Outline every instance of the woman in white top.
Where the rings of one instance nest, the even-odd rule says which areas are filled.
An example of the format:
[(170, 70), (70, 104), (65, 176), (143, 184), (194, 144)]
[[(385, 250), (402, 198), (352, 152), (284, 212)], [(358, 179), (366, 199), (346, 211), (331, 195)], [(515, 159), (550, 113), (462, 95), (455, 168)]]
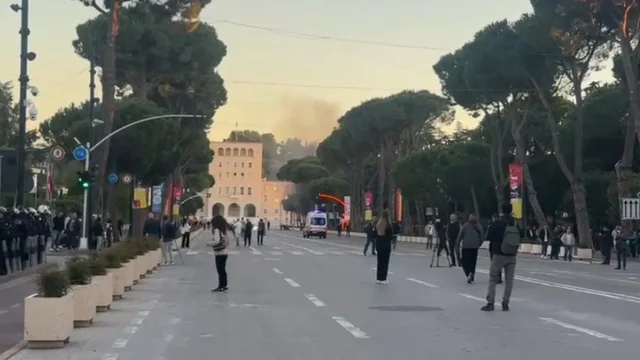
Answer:
[(184, 218), (182, 222), (181, 230), (182, 236), (181, 248), (190, 248), (190, 231), (191, 227), (190, 222), (187, 218)]
[(226, 265), (228, 257), (227, 246), (228, 242), (233, 239), (234, 234), (227, 222), (222, 216), (216, 214), (212, 219), (213, 242), (209, 244), (214, 250), (216, 270), (217, 270), (219, 283), (218, 287), (211, 290), (214, 292), (224, 292), (228, 290), (228, 286), (226, 269)]
[(576, 243), (575, 237), (572, 232), (570, 225), (566, 230), (564, 234), (562, 235), (561, 240), (564, 246), (565, 250), (564, 257), (564, 261), (566, 261), (568, 256), (569, 261), (572, 261), (572, 256), (573, 248), (575, 245), (575, 241)]

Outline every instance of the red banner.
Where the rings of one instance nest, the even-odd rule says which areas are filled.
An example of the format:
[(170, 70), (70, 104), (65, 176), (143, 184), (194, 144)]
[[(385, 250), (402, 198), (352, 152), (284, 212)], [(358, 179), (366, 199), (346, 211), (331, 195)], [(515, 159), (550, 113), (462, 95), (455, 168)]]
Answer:
[(515, 163), (513, 164), (509, 164), (509, 176), (510, 198), (513, 199), (522, 199), (522, 186), (523, 182), (522, 175), (522, 165)]
[(372, 192), (368, 191), (365, 194), (365, 207), (368, 209), (370, 209), (372, 204), (373, 197)]
[(177, 204), (179, 204), (181, 200), (182, 194), (182, 188), (180, 187), (175, 187), (174, 190), (174, 196)]

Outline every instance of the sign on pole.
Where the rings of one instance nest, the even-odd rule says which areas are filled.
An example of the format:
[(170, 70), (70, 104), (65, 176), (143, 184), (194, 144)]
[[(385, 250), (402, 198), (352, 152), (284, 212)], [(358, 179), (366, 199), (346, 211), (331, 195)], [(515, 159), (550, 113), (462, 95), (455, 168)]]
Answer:
[(77, 146), (73, 151), (73, 155), (76, 160), (80, 161), (84, 161), (86, 158), (88, 153), (87, 149), (83, 146)]
[(350, 196), (344, 196), (344, 213), (348, 219), (351, 215), (351, 203), (350, 205), (351, 200)]
[(118, 176), (115, 174), (113, 173), (109, 175), (108, 178), (109, 183), (113, 184), (117, 183), (118, 179)]
[(60, 146), (53, 146), (50, 151), (51, 159), (55, 161), (60, 161), (65, 157), (66, 153), (64, 149)]
[(132, 179), (132, 176), (128, 174), (124, 174), (122, 177), (122, 181), (124, 184), (128, 184), (131, 183)]
[(636, 198), (623, 198), (621, 202), (621, 220), (640, 220), (640, 200)]

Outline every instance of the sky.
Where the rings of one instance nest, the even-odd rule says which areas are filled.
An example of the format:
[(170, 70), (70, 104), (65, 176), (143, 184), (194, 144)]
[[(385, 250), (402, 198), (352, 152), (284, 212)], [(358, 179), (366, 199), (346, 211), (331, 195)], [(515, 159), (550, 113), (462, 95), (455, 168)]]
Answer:
[[(212, 140), (224, 139), (234, 128), (274, 133), (279, 140), (294, 136), (309, 141), (320, 141), (329, 134), (342, 114), (365, 100), (410, 89), (426, 89), (440, 94), (440, 86), (432, 67), (442, 55), (459, 47), (471, 39), (474, 33), (491, 22), (503, 19), (515, 20), (523, 13), (531, 11), (529, 0), (458, 0), (449, 2), (438, 0), (215, 0), (201, 12), (201, 19), (215, 26), (220, 39), (227, 45), (227, 55), (219, 68), (228, 92), (228, 103), (216, 114), (210, 134)], [(75, 38), (75, 26), (97, 15), (94, 9), (83, 6), (80, 0), (30, 0), (30, 50), (38, 55), (29, 65), (30, 84), (38, 87), (40, 94), (34, 100), (39, 112), (39, 120), (29, 124), (30, 129), (69, 103), (80, 103), (88, 98), (88, 62), (75, 54), (71, 43)], [(0, 0), (0, 23), (4, 29), (0, 42), (0, 81), (13, 81), (17, 84), (19, 72), (20, 16), (7, 7), (18, 0)], [(420, 48), (370, 45), (336, 40), (331, 37), (411, 46)], [(465, 127), (473, 127), (477, 122), (459, 109), (455, 118)], [(291, 32), (320, 35), (316, 37), (296, 35), (274, 30), (261, 30), (250, 26), (284, 30)]]

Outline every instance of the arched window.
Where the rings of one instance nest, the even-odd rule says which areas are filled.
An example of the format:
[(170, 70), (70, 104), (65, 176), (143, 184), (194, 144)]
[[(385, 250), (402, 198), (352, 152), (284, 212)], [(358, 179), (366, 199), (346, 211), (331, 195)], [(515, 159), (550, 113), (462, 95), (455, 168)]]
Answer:
[(227, 156), (231, 156), (231, 150), (230, 148), (226, 148), (224, 153), (226, 157)]
[(238, 156), (239, 150), (238, 152), (238, 148), (234, 148), (233, 151), (233, 156)]
[(223, 148), (219, 148), (216, 154), (216, 155), (223, 156), (224, 156), (225, 152)]
[(248, 156), (252, 157), (254, 156), (254, 152), (253, 149), (249, 149), (248, 152)]
[(247, 152), (245, 148), (242, 148), (240, 152), (241, 157), (242, 156), (246, 156), (247, 154)]

